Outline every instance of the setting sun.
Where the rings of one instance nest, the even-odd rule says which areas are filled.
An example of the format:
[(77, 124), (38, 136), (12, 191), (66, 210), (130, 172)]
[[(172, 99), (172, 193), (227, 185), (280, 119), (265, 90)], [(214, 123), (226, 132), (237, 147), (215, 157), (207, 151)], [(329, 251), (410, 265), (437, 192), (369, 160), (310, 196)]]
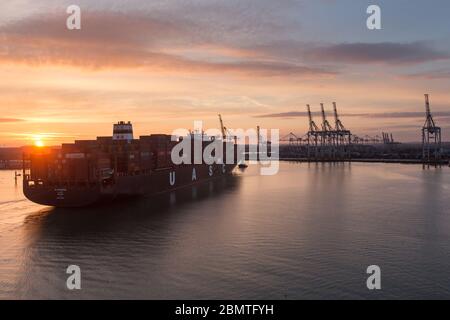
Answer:
[(34, 144), (35, 144), (36, 147), (42, 147), (44, 146), (44, 142), (41, 140), (35, 140)]
[(32, 138), (34, 142), (34, 146), (39, 147), (44, 147), (45, 144), (44, 143), (42, 136), (38, 135), (34, 135)]

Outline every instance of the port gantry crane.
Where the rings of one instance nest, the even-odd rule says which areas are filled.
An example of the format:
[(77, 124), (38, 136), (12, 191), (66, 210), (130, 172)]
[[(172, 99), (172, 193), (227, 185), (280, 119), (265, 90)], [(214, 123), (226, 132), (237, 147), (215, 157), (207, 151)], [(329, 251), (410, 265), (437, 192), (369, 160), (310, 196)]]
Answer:
[(333, 102), (333, 107), (335, 122), (335, 136), (336, 140), (335, 142), (338, 149), (339, 156), (349, 156), (350, 154), (350, 147), (346, 150), (342, 149), (346, 146), (350, 146), (351, 144), (351, 131), (346, 129), (342, 123), (339, 117), (337, 110), (336, 102)]
[(312, 132), (319, 132), (320, 130), (318, 126), (317, 126), (313, 120), (312, 115), (309, 104), (307, 104), (307, 109), (309, 121), (309, 131)]
[(304, 148), (303, 142), (307, 147), (308, 141), (307, 134), (304, 134), (304, 135), (300, 137), (295, 134), (296, 133), (291, 132), (290, 133), (286, 135), (280, 139), (280, 143), (284, 143), (284, 150), (286, 151), (286, 155), (290, 157), (295, 158), (299, 156), (300, 153), (301, 155)]
[(431, 112), (429, 100), (429, 95), (425, 93), (425, 99), (426, 119), (424, 125), (422, 129), (422, 147), (423, 161), (428, 163), (433, 161), (437, 161), (441, 159), (442, 152), (441, 147), (441, 128), (436, 125), (433, 119)]
[[(307, 109), (309, 121), (309, 130), (307, 134), (307, 140), (308, 159), (312, 156), (316, 158), (320, 157), (323, 160), (330, 159), (345, 158), (350, 156), (350, 146), (352, 143), (352, 136), (351, 131), (346, 129), (339, 117), (337, 110), (336, 103), (333, 101), (334, 118), (335, 122), (333, 127), (327, 119), (323, 103), (320, 104), (321, 108), (322, 123), (320, 129), (315, 123), (312, 118), (312, 115), (309, 104), (307, 104)], [(312, 149), (315, 154), (310, 154)]]
[(350, 131), (345, 128), (340, 119), (337, 110), (336, 102), (333, 102), (333, 106), (335, 122), (335, 130), (337, 134), (337, 144), (339, 145), (349, 143), (351, 143), (351, 139), (350, 135), (351, 135)]
[(321, 138), (321, 131), (314, 121), (312, 117), (312, 115), (309, 104), (306, 105), (307, 109), (308, 116), (309, 122), (309, 130), (307, 134), (307, 156), (309, 160), (311, 156), (311, 147), (313, 148), (314, 152), (314, 157), (317, 158), (318, 154), (318, 141), (320, 136)]
[(296, 133), (291, 132), (290, 133), (284, 136), (280, 139), (280, 142), (286, 142), (291, 146), (299, 146), (303, 145), (303, 142), (307, 143), (307, 134), (304, 134), (304, 135), (300, 137), (295, 134)]
[(322, 154), (326, 153), (328, 156), (333, 157), (335, 156), (335, 152), (336, 134), (334, 130), (328, 121), (326, 117), (326, 116), (323, 103), (320, 103), (321, 108), (322, 122)]
[(221, 115), (222, 114), (218, 114), (221, 128), (222, 139), (225, 141), (235, 140), (234, 141), (236, 144), (237, 142), (237, 136), (235, 135), (225, 126), (224, 125)]
[(333, 140), (333, 129), (327, 119), (326, 116), (323, 103), (320, 103), (321, 108), (322, 120), (322, 129), (324, 138), (328, 140)]
[(222, 119), (221, 114), (218, 114), (219, 119), (221, 128), (222, 138), (224, 140), (226, 140), (227, 136), (227, 132), (225, 131), (227, 131), (226, 127), (225, 127)]

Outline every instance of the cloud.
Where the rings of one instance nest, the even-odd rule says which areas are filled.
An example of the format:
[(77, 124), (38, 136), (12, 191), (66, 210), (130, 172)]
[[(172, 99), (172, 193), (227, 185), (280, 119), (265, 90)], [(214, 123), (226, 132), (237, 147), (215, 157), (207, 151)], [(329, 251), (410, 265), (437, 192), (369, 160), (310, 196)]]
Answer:
[(345, 43), (329, 45), (322, 45), (305, 51), (305, 56), (309, 59), (315, 61), (320, 61), (337, 62), (359, 64), (373, 63), (380, 64), (415, 64), (433, 61), (450, 59), (450, 54), (446, 52), (442, 52), (437, 50), (425, 42), (417, 41), (419, 42), (405, 43), (384, 42), (378, 43)]
[[(335, 75), (337, 71), (327, 68), (310, 66), (273, 59), (254, 59), (250, 51), (232, 47), (219, 43), (215, 43), (208, 32), (201, 30), (200, 26), (194, 22), (179, 17), (174, 21), (152, 15), (143, 15), (138, 13), (128, 14), (113, 12), (83, 12), (82, 30), (67, 30), (65, 26), (66, 15), (39, 16), (0, 27), (0, 32), (5, 39), (3, 47), (0, 47), (0, 63), (15, 63), (31, 65), (65, 65), (94, 70), (108, 68), (144, 68), (154, 72), (199, 73), (226, 73), (244, 76), (293, 76), (306, 77)], [(189, 55), (189, 50), (196, 47), (205, 50), (206, 57), (193, 57)], [(221, 55), (217, 56), (218, 51)]]
[(406, 74), (401, 76), (401, 78), (414, 79), (424, 79), (433, 80), (450, 79), (450, 70), (433, 70), (431, 71), (427, 71), (423, 72)]
[(64, 43), (106, 45), (112, 45), (116, 44), (125, 45), (154, 46), (158, 43), (163, 43), (168, 40), (179, 39), (185, 39), (185, 41), (193, 41), (193, 37), (196, 33), (196, 24), (180, 17), (173, 21), (164, 17), (159, 17), (154, 15), (145, 15), (138, 12), (130, 13), (126, 13), (107, 11), (92, 11), (82, 10), (82, 26), (81, 30), (67, 30), (66, 25), (67, 15), (60, 13), (49, 13), (45, 15), (36, 15), (25, 20), (21, 20), (2, 26), (0, 31), (7, 36), (14, 38), (32, 40), (52, 40), (55, 44)]
[[(191, 10), (183, 15), (180, 9), (151, 10), (143, 12), (133, 11), (126, 12), (106, 10), (100, 11), (82, 10), (82, 30), (67, 30), (65, 23), (67, 16), (64, 12), (36, 15), (0, 26), (0, 35), (5, 41), (0, 41), (0, 64), (16, 63), (34, 66), (49, 65), (61, 65), (93, 70), (119, 68), (140, 68), (159, 73), (223, 73), (241, 76), (273, 77), (278, 76), (311, 78), (332, 77), (340, 73), (339, 69), (325, 63), (339, 63), (360, 64), (364, 63), (411, 64), (448, 59), (450, 55), (435, 49), (429, 44), (424, 42), (400, 43), (387, 42), (371, 43), (314, 44), (284, 39), (283, 34), (288, 25), (278, 25), (273, 21), (276, 14), (260, 13), (271, 22), (261, 27), (260, 16), (252, 6), (242, 8), (241, 15), (231, 6), (205, 3), (196, 7), (203, 15)], [(278, 34), (282, 37), (278, 41), (271, 36), (260, 37), (264, 35)], [(231, 22), (233, 16), (237, 16), (239, 24)], [(221, 14), (214, 13), (213, 8), (221, 8)]]
[[(338, 115), (341, 117), (354, 117), (377, 118), (409, 118), (413, 119), (420, 118), (425, 118), (425, 112), (388, 112), (386, 113), (345, 113)], [(289, 112), (277, 113), (258, 115), (254, 117), (259, 118), (276, 118), (299, 117), (306, 117), (308, 116), (307, 112), (301, 112), (291, 111)], [(450, 112), (444, 112), (433, 112), (433, 116), (438, 117), (443, 117), (445, 118), (450, 117)], [(318, 116), (322, 114), (318, 112), (312, 112), (312, 115)]]
[[(369, 113), (360, 115), (360, 116), (374, 118), (410, 118), (412, 119), (421, 118), (425, 119), (425, 112), (392, 112), (388, 113)], [(433, 112), (433, 116), (438, 117), (450, 117), (450, 112)]]
[[(291, 112), (276, 113), (266, 114), (254, 116), (257, 118), (286, 118), (303, 117), (307, 117), (309, 113), (305, 112), (289, 111)], [(317, 116), (321, 114), (318, 112), (312, 112), (312, 115)]]
[(0, 123), (11, 123), (22, 122), (26, 121), (24, 119), (14, 118), (0, 118)]

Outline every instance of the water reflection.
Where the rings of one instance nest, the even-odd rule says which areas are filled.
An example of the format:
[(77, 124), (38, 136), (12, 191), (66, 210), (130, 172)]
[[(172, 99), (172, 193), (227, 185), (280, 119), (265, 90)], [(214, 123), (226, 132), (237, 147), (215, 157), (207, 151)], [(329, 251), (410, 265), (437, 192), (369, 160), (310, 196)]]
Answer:
[[(21, 277), (17, 282), (20, 289), (20, 297), (46, 298), (57, 297), (84, 297), (88, 298), (103, 297), (119, 298), (148, 297), (145, 286), (139, 287), (143, 277), (154, 277), (148, 274), (157, 264), (178, 254), (172, 252), (180, 247), (180, 241), (199, 228), (190, 225), (189, 221), (205, 222), (204, 211), (195, 211), (205, 202), (212, 201), (239, 188), (241, 181), (240, 176), (230, 176), (216, 179), (190, 187), (183, 188), (173, 192), (150, 197), (117, 201), (109, 205), (101, 205), (79, 209), (63, 208), (48, 208), (28, 216), (25, 221), (25, 238), (34, 239), (32, 244), (27, 247), (29, 251), (20, 271)], [(76, 293), (70, 292), (64, 287), (66, 278), (65, 269), (70, 264), (76, 264), (82, 268), (84, 289)], [(212, 210), (209, 215), (215, 215)], [(199, 227), (207, 229), (206, 225)], [(157, 284), (162, 287), (163, 283)]]
[[(9, 193), (0, 222), (0, 280), (0, 296), (11, 298), (127, 298), (208, 299), (241, 298), (247, 299), (352, 298), (450, 298), (450, 286), (446, 285), (450, 276), (450, 230), (449, 169), (424, 170), (414, 165), (346, 163), (281, 163), (279, 173), (274, 176), (260, 176), (258, 167), (252, 166), (234, 176), (159, 196), (82, 209), (44, 209), (15, 196), (12, 178), (8, 176), (10, 186), (2, 190)], [(382, 292), (369, 292), (365, 286), (367, 265), (378, 264), (382, 270)], [(82, 290), (74, 292), (66, 290), (66, 267), (71, 264), (80, 265), (82, 272)]]
[(46, 235), (52, 229), (71, 232), (75, 234), (88, 229), (97, 229), (102, 232), (102, 228), (109, 228), (109, 224), (117, 221), (121, 222), (120, 228), (129, 223), (141, 224), (143, 222), (154, 222), (155, 218), (164, 220), (170, 217), (171, 208), (177, 207), (179, 210), (184, 206), (221, 196), (225, 192), (233, 190), (239, 187), (241, 177), (237, 176), (231, 176), (216, 179), (200, 184), (184, 188), (171, 192), (149, 197), (140, 197), (117, 200), (109, 204), (103, 204), (82, 208), (54, 208), (44, 209), (35, 215), (31, 215), (26, 218), (26, 222), (34, 222), (39, 219), (39, 228), (42, 235)]

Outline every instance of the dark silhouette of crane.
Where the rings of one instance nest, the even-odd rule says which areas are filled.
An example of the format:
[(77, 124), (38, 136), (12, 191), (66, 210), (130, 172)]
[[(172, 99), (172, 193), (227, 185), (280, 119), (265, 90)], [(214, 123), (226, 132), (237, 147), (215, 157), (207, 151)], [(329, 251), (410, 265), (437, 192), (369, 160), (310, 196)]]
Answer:
[(351, 134), (350, 130), (347, 130), (341, 121), (338, 114), (337, 109), (336, 102), (333, 102), (333, 107), (335, 122), (335, 123), (336, 145), (342, 145), (351, 144)]
[(334, 158), (336, 149), (334, 148), (336, 140), (336, 135), (332, 127), (328, 121), (325, 114), (323, 102), (319, 105), (321, 106), (322, 124), (321, 140), (322, 142), (321, 149), (322, 157), (330, 158)]
[[(334, 111), (334, 116), (335, 122), (333, 127), (327, 119), (323, 103), (320, 103), (322, 120), (320, 129), (313, 120), (312, 117), (309, 104), (307, 107), (309, 121), (308, 144), (308, 157), (311, 157), (311, 148), (314, 152), (314, 156), (317, 160), (318, 156), (322, 160), (335, 160), (348, 158), (350, 155), (350, 147), (352, 140), (352, 135), (350, 131), (345, 128), (339, 117), (336, 106), (336, 103), (333, 103)], [(320, 139), (320, 146), (318, 142)]]
[(325, 115), (324, 107), (323, 103), (319, 104), (321, 105), (322, 123), (322, 130), (325, 132), (333, 131), (333, 129), (326, 118), (326, 113)]
[(309, 122), (309, 130), (307, 134), (307, 154), (308, 158), (311, 158), (311, 146), (313, 149), (314, 153), (314, 157), (316, 157), (317, 159), (318, 153), (318, 141), (320, 136), (321, 138), (321, 131), (314, 121), (312, 117), (312, 115), (309, 104), (307, 104), (307, 110)]
[(440, 160), (442, 155), (441, 146), (441, 128), (436, 125), (432, 116), (430, 106), (429, 99), (429, 95), (425, 93), (425, 97), (426, 119), (424, 125), (422, 129), (422, 142), (423, 158), (424, 162), (430, 162)]
[(313, 120), (312, 115), (309, 104), (307, 104), (307, 109), (309, 121), (309, 126), (310, 130), (308, 131), (312, 132), (316, 132), (320, 131), (319, 127), (317, 126)]
[(333, 102), (333, 106), (335, 122), (335, 127), (336, 131), (344, 131), (346, 130), (344, 126), (339, 118), (336, 105), (336, 102)]
[(351, 131), (346, 129), (339, 117), (337, 109), (336, 102), (333, 102), (333, 106), (334, 118), (335, 122), (334, 125), (334, 144), (335, 146), (333, 152), (335, 156), (341, 159), (350, 158), (351, 154), (350, 146), (352, 142), (352, 136)]

